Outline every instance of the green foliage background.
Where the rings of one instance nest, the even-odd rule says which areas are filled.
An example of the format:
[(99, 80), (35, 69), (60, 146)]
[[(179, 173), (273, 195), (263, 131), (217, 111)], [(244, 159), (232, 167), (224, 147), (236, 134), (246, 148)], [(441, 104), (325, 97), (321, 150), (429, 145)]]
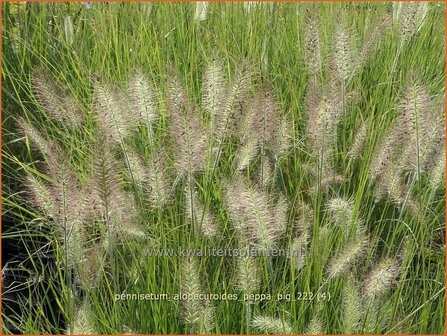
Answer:
[[(320, 19), (320, 36), (324, 54), (329, 54), (334, 23), (341, 10), (348, 11), (348, 22), (361, 38), (379, 16), (392, 11), (392, 3), (279, 3), (254, 7), (248, 12), (241, 3), (210, 3), (207, 20), (194, 22), (194, 4), (187, 3), (94, 3), (90, 9), (79, 3), (10, 3), (2, 3), (2, 98), (3, 212), (23, 226), (4, 230), (2, 239), (22, 242), (28, 249), (26, 266), (31, 280), (46, 273), (49, 268), (39, 250), (47, 240), (55, 247), (55, 256), (61, 255), (51, 225), (39, 224), (39, 215), (26, 200), (22, 179), (25, 171), (41, 175), (37, 168), (39, 158), (16, 129), (15, 118), (21, 116), (64, 145), (79, 176), (85, 174), (86, 146), (94, 135), (91, 81), (94, 77), (120, 86), (137, 66), (145, 70), (161, 93), (165, 91), (168, 70), (175, 67), (188, 89), (195, 104), (201, 103), (202, 74), (206, 64), (215, 56), (222, 59), (229, 77), (241, 60), (248, 60), (261, 77), (271, 82), (280, 105), (292, 121), (297, 148), (281, 167), (283, 177), (280, 188), (292, 203), (290, 218), (294, 218), (308, 182), (306, 164), (309, 160), (304, 147), (298, 144), (304, 140), (306, 114), (304, 101), (307, 83), (303, 51), (303, 18), (306, 10), (314, 11)], [(396, 115), (395, 107), (409, 78), (416, 74), (434, 96), (445, 89), (445, 4), (432, 3), (424, 26), (404, 48), (399, 56), (396, 72), (391, 72), (399, 42), (395, 30), (388, 31), (378, 51), (354, 78), (351, 84), (359, 98), (343, 120), (337, 145), (336, 166), (348, 181), (337, 187), (336, 194), (353, 198), (355, 211), (363, 217), (374, 242), (358, 272), (367, 272), (378, 258), (397, 255), (405, 242), (409, 240), (401, 281), (384, 300), (379, 312), (383, 318), (390, 318), (390, 323), (371, 332), (439, 334), (445, 331), (445, 186), (432, 197), (423, 180), (417, 187), (422, 202), (430, 199), (429, 210), (422, 216), (414, 217), (388, 202), (376, 204), (367, 183), (368, 159), (349, 165), (345, 156), (360, 121), (372, 116), (371, 138), (379, 139)], [(179, 302), (115, 302), (112, 297), (117, 288), (133, 293), (176, 293), (179, 289), (179, 259), (171, 257), (144, 257), (144, 244), (130, 242), (117, 249), (112, 269), (123, 276), (114, 284), (107, 284), (90, 295), (96, 333), (123, 333), (127, 328), (140, 333), (185, 333), (189, 330), (179, 322)], [(27, 333), (61, 332), (52, 320), (60, 312), (69, 319), (73, 318), (64, 302), (68, 292), (60, 270), (38, 282), (29, 297), (20, 299), (22, 307), (17, 316), (4, 316), (4, 321)], [(36, 67), (53, 75), (81, 101), (85, 109), (86, 122), (83, 134), (64, 132), (47, 116), (31, 93), (31, 74)], [(298, 333), (303, 333), (311, 318), (318, 313), (328, 333), (343, 333), (341, 296), (344, 280), (332, 280), (325, 289), (333, 296), (330, 302), (271, 302), (254, 304), (253, 315), (264, 314), (281, 318), (289, 322)], [(324, 281), (325, 257), (341, 247), (336, 235), (311, 250), (312, 257), (300, 274), (291, 280), (285, 260), (275, 263), (274, 276), (262, 289), (267, 292), (316, 292)], [(148, 213), (144, 221), (146, 231), (164, 247), (206, 246), (207, 242), (187, 236), (182, 215), (182, 195), (176, 195), (178, 201), (160, 214)], [(236, 282), (231, 260), (213, 258), (200, 260), (199, 268), (208, 278), (202, 285), (211, 293), (235, 292)], [(236, 333), (255, 332), (245, 321), (243, 302), (214, 301), (216, 333)], [(219, 179), (232, 175), (231, 161), (223, 164), (207, 193), (220, 197)], [(315, 225), (322, 225), (327, 219), (322, 194), (313, 204), (316, 211)], [(34, 303), (49, 301), (54, 296), (62, 298), (49, 314)], [(224, 208), (215, 203), (216, 215), (227, 231), (231, 230)], [(69, 14), (74, 26), (73, 39), (67, 34), (65, 20)], [(232, 247), (234, 236), (215, 242), (220, 247)], [(132, 275), (132, 266), (140, 264), (138, 282)], [(143, 140), (133, 139), (133, 145), (145, 152)], [(166, 132), (163, 119), (156, 131), (158, 136)], [(160, 102), (162, 115), (166, 115), (166, 105), (162, 96)], [(367, 147), (365, 157), (370, 158), (373, 148)], [(205, 175), (199, 185), (207, 187)]]

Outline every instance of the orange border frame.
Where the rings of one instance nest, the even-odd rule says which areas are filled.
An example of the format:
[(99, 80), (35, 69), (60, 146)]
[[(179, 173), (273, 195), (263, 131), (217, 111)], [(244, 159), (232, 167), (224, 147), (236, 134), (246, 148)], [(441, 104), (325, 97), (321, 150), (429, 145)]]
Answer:
[[(401, 1), (397, 0), (350, 0), (352, 1), (344, 0), (331, 0), (327, 1), (321, 0), (293, 0), (289, 1), (277, 0), (260, 0), (260, 2), (409, 2), (409, 0), (405, 0)], [(176, 1), (170, 0), (152, 1), (136, 0), (112, 0), (109, 2), (200, 2), (197, 0), (178, 0)], [(2, 31), (2, 2), (21, 2), (23, 1), (4, 0), (0, 0), (0, 31)], [(28, 2), (84, 2), (80, 0), (56, 0), (50, 1), (32, 0)], [(2, 156), (0, 156), (0, 191), (2, 191), (3, 184), (2, 179)], [(239, 0), (208, 0), (205, 2), (244, 2)], [(415, 0), (415, 2), (442, 2), (447, 3), (447, 0), (440, 1), (420, 0)], [(447, 248), (445, 254), (446, 269), (445, 274), (447, 280)], [(2, 33), (0, 36), (0, 53), (2, 56)], [(2, 195), (0, 192), (0, 211), (2, 214)], [(2, 293), (2, 278), (0, 278), (0, 297)], [(446, 14), (446, 27), (445, 36), (447, 40), (447, 11)], [(0, 147), (2, 144), (2, 128), (0, 131)], [(0, 57), (0, 73), (2, 69), (2, 57)], [(234, 336), (238, 334), (229, 334), (231, 335), (222, 334), (222, 336)], [(2, 311), (2, 300), (0, 300), (0, 312)], [(388, 334), (391, 336), (405, 335), (403, 334)], [(2, 317), (0, 313), (0, 326), (2, 326)], [(146, 335), (156, 335), (165, 336), (161, 334), (143, 334)], [(2, 84), (2, 76), (0, 76), (0, 88)], [(0, 113), (0, 122), (2, 125), (2, 114)], [(0, 239), (0, 249), (2, 249), (2, 239)], [(2, 225), (0, 225), (0, 236), (2, 233)], [(447, 75), (444, 82), (447, 87)], [(0, 104), (2, 104), (2, 95), (0, 95)], [(446, 168), (446, 185), (447, 183), (447, 166)], [(0, 261), (2, 256), (2, 250), (0, 250)], [(445, 61), (446, 69), (447, 67), (447, 56)], [(447, 296), (446, 295), (445, 303), (447, 307)], [(447, 222), (444, 226), (447, 232)], [(447, 322), (447, 309), (446, 310), (445, 314)], [(255, 2), (255, 0), (248, 0), (248, 2)], [(447, 335), (447, 326), (444, 334)], [(92, 2), (103, 2), (101, 1), (95, 0)], [(100, 334), (106, 336), (111, 336), (113, 335)], [(447, 111), (445, 111), (446, 118), (447, 120)], [(445, 141), (447, 148), (447, 137)], [(2, 105), (0, 105), (0, 112), (1, 112)], [(445, 214), (447, 218), (447, 208)], [(445, 99), (447, 104), (447, 96)], [(31, 336), (33, 334), (25, 334)], [(417, 335), (423, 335), (422, 333)], [(354, 335), (346, 335), (350, 336)], [(1, 329), (0, 334), (1, 336)]]

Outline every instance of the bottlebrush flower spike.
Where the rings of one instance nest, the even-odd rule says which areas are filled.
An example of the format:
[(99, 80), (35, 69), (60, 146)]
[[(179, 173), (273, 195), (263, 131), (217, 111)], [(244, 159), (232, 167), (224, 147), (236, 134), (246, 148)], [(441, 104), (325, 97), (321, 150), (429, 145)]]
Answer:
[(367, 120), (363, 121), (359, 127), (356, 132), (350, 149), (347, 154), (350, 157), (354, 159), (359, 159), (361, 158), (367, 141), (368, 131), (369, 126), (370, 122), (368, 118)]
[(274, 96), (272, 85), (268, 82), (264, 82), (259, 93), (255, 98), (260, 100), (260, 110), (258, 110), (256, 115), (253, 119), (254, 123), (253, 128), (254, 135), (257, 135), (258, 140), (262, 150), (267, 149), (271, 151), (273, 147), (275, 139), (275, 131), (277, 130), (280, 119), (279, 112), (280, 112), (278, 104)]
[(338, 197), (333, 197), (335, 198), (330, 199), (327, 204), (327, 208), (330, 213), (331, 214), (335, 224), (341, 228), (347, 235), (351, 228), (356, 224), (357, 224), (354, 220), (354, 216), (353, 201)]
[(239, 148), (236, 154), (236, 158), (235, 159), (237, 170), (241, 171), (246, 169), (250, 164), (256, 157), (259, 151), (259, 146), (256, 140), (249, 140)]
[(271, 162), (270, 161), (269, 157), (264, 157), (263, 156), (261, 165), (259, 166), (257, 180), (259, 185), (263, 187), (263, 188), (267, 188), (271, 187), (274, 181), (275, 177), (275, 173), (274, 168)]
[(212, 134), (218, 131), (218, 125), (219, 115), (222, 111), (223, 106), (227, 89), (226, 84), (226, 79), (222, 64), (215, 58), (206, 66), (203, 78), (203, 93), (202, 100), (204, 109), (210, 115), (211, 129)]
[(55, 222), (60, 228), (69, 232), (74, 228), (78, 228), (83, 224), (82, 220), (84, 219), (83, 212), (84, 212), (82, 199), (81, 196), (81, 187), (79, 181), (76, 177), (72, 166), (62, 149), (54, 143), (51, 153), (48, 157), (46, 162), (47, 168), (47, 172), (52, 181), (50, 190), (52, 191), (52, 197), (56, 206), (55, 210), (56, 212)]
[(182, 295), (186, 294), (187, 298), (181, 301), (181, 316), (183, 324), (187, 324), (198, 332), (201, 333), (208, 333), (214, 328), (213, 317), (213, 310), (209, 302), (203, 301), (197, 298), (198, 295), (204, 293), (200, 281), (197, 259), (189, 258), (182, 262), (181, 269), (181, 291)]
[(304, 23), (305, 35), (305, 62), (309, 75), (310, 80), (315, 81), (317, 80), (315, 78), (320, 70), (321, 64), (321, 51), (319, 34), (318, 29), (319, 24), (316, 15), (310, 11), (307, 11)]
[(233, 79), (226, 91), (226, 93), (222, 108), (220, 109), (220, 113), (216, 114), (215, 120), (216, 138), (220, 142), (226, 137), (234, 132), (235, 126), (235, 121), (238, 120), (240, 112), (240, 106), (246, 97), (251, 87), (251, 83), (252, 71), (247, 62), (242, 62), (237, 69)]
[(29, 140), (30, 144), (40, 151), (40, 153), (46, 157), (48, 156), (52, 146), (50, 142), (38, 129), (21, 117), (17, 119), (18, 128), (19, 132), (25, 136)]
[(182, 308), (181, 313), (182, 317), (182, 321), (187, 324), (197, 324), (200, 320), (200, 313), (202, 308), (202, 304), (200, 300), (194, 297), (194, 296), (202, 293), (197, 262), (195, 259), (189, 258), (182, 262), (181, 269), (181, 293), (188, 295), (191, 299), (182, 300)]
[(275, 245), (275, 242), (281, 237), (283, 228), (275, 224), (274, 208), (271, 200), (267, 194), (257, 188), (248, 186), (245, 181), (241, 179), (228, 184), (224, 192), (224, 197), (226, 202), (230, 217), (235, 228), (239, 230), (242, 235), (248, 238), (253, 245), (257, 245), (260, 248), (264, 248), (268, 249)]
[(267, 316), (256, 316), (252, 321), (252, 326), (262, 332), (265, 332), (271, 334), (293, 334), (293, 329), (288, 323), (281, 319), (274, 318)]
[(96, 210), (107, 232), (106, 240), (106, 245), (111, 246), (115, 243), (110, 239), (135, 238), (144, 238), (145, 234), (138, 226), (136, 222), (138, 211), (133, 195), (127, 192), (123, 191), (116, 167), (117, 165), (111, 147), (111, 139), (104, 135), (99, 138), (95, 145), (93, 162), (94, 168), (94, 172), (91, 181), (92, 189), (92, 193), (91, 197), (95, 199), (95, 203), (98, 207)]
[(139, 184), (144, 184), (147, 180), (148, 179), (145, 167), (145, 164), (142, 158), (136, 152), (131, 150), (127, 150), (127, 156), (129, 164), (129, 168), (132, 174), (134, 181)]
[(421, 154), (421, 168), (426, 172), (431, 171), (433, 167), (437, 157), (445, 151), (445, 137), (446, 133), (445, 128), (445, 118), (444, 114), (445, 108), (445, 94), (441, 96), (442, 102), (437, 104), (430, 115), (431, 122), (429, 128), (432, 130), (424, 143), (423, 150)]
[(97, 287), (98, 278), (103, 267), (104, 260), (105, 254), (105, 247), (101, 244), (94, 244), (93, 246), (87, 249), (83, 248), (81, 252), (81, 256), (80, 260), (78, 264), (78, 272), (80, 283), (83, 289), (87, 292)]
[(366, 250), (368, 243), (367, 237), (360, 236), (348, 242), (346, 246), (337, 254), (330, 260), (327, 271), (330, 278), (337, 277), (344, 274), (348, 272), (351, 265), (356, 261), (362, 257)]
[(63, 91), (55, 84), (55, 80), (44, 74), (42, 70), (35, 70), (32, 79), (32, 85), (33, 91), (47, 113), (55, 120), (60, 122), (67, 127), (77, 127), (81, 125), (83, 121), (83, 118), (80, 106), (71, 93), (67, 91)]
[(405, 155), (404, 159), (409, 166), (418, 174), (424, 169), (421, 164), (424, 158), (425, 153), (429, 144), (429, 140), (434, 131), (433, 121), (437, 120), (429, 110), (432, 105), (432, 98), (427, 92), (425, 88), (416, 83), (407, 86), (398, 108), (400, 115), (395, 121), (401, 125), (401, 136), (405, 142), (402, 151)]
[(352, 40), (352, 34), (351, 30), (347, 27), (343, 19), (341, 19), (335, 29), (333, 38), (334, 44), (333, 49), (333, 56), (335, 67), (336, 72), (340, 79), (345, 82), (349, 79), (351, 75), (353, 70), (354, 60)]
[(124, 139), (130, 135), (130, 131), (137, 123), (136, 116), (129, 112), (129, 110), (125, 105), (124, 97), (122, 95), (117, 89), (113, 89), (107, 85), (100, 84), (98, 81), (94, 84), (95, 108), (98, 113), (98, 124), (104, 133), (117, 143), (123, 145)]
[(27, 185), (31, 202), (41, 210), (44, 214), (50, 218), (57, 218), (57, 210), (58, 208), (57, 201), (54, 196), (54, 190), (49, 186), (34, 175), (27, 173)]
[(354, 334), (360, 332), (361, 323), (361, 319), (363, 314), (362, 299), (358, 286), (352, 276), (350, 276), (344, 285), (343, 294), (343, 314), (342, 312), (343, 320), (343, 332), (346, 334)]
[(149, 199), (152, 206), (156, 208), (161, 209), (169, 202), (170, 190), (170, 182), (167, 175), (167, 170), (164, 157), (160, 154), (156, 153), (153, 157), (153, 160), (149, 164), (146, 174), (149, 193)]
[(290, 205), (286, 197), (281, 193), (282, 194), (279, 194), (277, 202), (274, 209), (274, 219), (275, 231), (279, 233), (281, 235), (285, 233), (287, 229), (288, 225), (288, 221), (290, 208)]
[(369, 171), (369, 176), (372, 181), (382, 178), (394, 154), (396, 148), (400, 141), (399, 136), (397, 125), (394, 125), (390, 132), (385, 138), (380, 140), (376, 150), (374, 151)]
[(441, 151), (438, 156), (435, 162), (435, 166), (433, 168), (430, 173), (430, 183), (431, 187), (435, 189), (441, 187), (439, 186), (444, 186), (445, 188), (445, 182), (446, 160), (445, 147), (444, 145), (444, 150)]
[(418, 2), (402, 2), (397, 9), (398, 13), (396, 13), (397, 21), (398, 26), (402, 41), (405, 42), (409, 41), (413, 35), (421, 29), (425, 22), (425, 20), (428, 10), (428, 3)]
[(292, 264), (296, 272), (298, 272), (305, 266), (306, 262), (306, 251), (308, 246), (309, 236), (308, 232), (303, 232), (300, 236), (294, 239), (290, 248), (288, 252), (288, 257), (292, 260)]
[(207, 134), (204, 126), (199, 118), (198, 114), (193, 108), (187, 96), (185, 88), (176, 75), (170, 77), (169, 81), (168, 98), (168, 107), (171, 120), (171, 135), (175, 143), (177, 156), (175, 166), (180, 176), (185, 176), (205, 169), (206, 156), (207, 150)]
[(135, 115), (136, 120), (139, 120), (151, 126), (159, 116), (159, 112), (155, 93), (152, 85), (146, 74), (140, 69), (136, 69), (129, 78), (127, 82), (127, 92), (130, 102), (129, 107)]
[(276, 160), (279, 160), (286, 157), (289, 153), (293, 146), (293, 137), (294, 139), (293, 130), (293, 124), (286, 115), (279, 116), (279, 122), (277, 126), (277, 131), (273, 135), (272, 151)]
[[(238, 258), (237, 268), (238, 282), (238, 288), (245, 293), (253, 293), (257, 292), (260, 288), (260, 281), (262, 273), (259, 268), (256, 262), (256, 258), (249, 255), (245, 255)], [(249, 252), (248, 247), (246, 252)]]
[(319, 335), (323, 334), (324, 326), (323, 328), (323, 323), (319, 315), (320, 314), (316, 314), (311, 320), (306, 330), (306, 334), (311, 335)]
[[(73, 327), (68, 326), (66, 334), (77, 335), (91, 335), (97, 332), (95, 328), (91, 314), (91, 310), (87, 301), (84, 301), (78, 309), (74, 317), (73, 322)], [(72, 333), (71, 331), (72, 328)]]
[(378, 298), (384, 294), (396, 283), (399, 276), (399, 272), (400, 264), (395, 260), (390, 258), (386, 258), (376, 265), (367, 276), (367, 277), (364, 283), (364, 289), (365, 295), (369, 298)]

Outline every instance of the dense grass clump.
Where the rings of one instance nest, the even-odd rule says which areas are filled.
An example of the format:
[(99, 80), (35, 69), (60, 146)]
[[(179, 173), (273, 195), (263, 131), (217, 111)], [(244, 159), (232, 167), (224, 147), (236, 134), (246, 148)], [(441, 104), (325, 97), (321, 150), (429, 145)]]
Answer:
[(306, 333), (310, 334), (441, 333), (445, 330), (445, 9), (444, 3), (198, 3), (3, 3), (3, 149), (3, 216), (15, 223), (3, 228), (3, 243), (21, 247), (4, 265), (3, 332), (26, 333), (109, 334), (115, 333), (178, 334)]

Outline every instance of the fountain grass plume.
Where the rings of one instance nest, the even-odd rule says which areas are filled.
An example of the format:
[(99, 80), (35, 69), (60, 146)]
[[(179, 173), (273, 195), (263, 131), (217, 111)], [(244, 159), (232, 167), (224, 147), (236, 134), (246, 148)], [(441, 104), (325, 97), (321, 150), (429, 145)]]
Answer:
[(207, 136), (206, 129), (197, 112), (191, 102), (187, 94), (185, 86), (181, 82), (176, 74), (170, 76), (169, 80), (168, 99), (168, 110), (171, 121), (170, 130), (172, 138), (175, 144), (176, 157), (175, 164), (175, 168), (180, 176), (188, 176), (196, 172), (205, 170), (206, 166), (207, 140)]
[(75, 97), (67, 90), (63, 90), (60, 86), (57, 85), (57, 81), (46, 73), (41, 69), (35, 69), (32, 78), (32, 90), (38, 100), (50, 117), (66, 126), (71, 128), (78, 127), (82, 124), (84, 119), (81, 108)]
[(159, 118), (159, 112), (156, 95), (154, 88), (148, 77), (141, 68), (137, 68), (129, 77), (127, 81), (127, 96), (129, 100), (129, 107), (136, 116), (136, 120), (140, 120), (150, 126)]
[(333, 278), (341, 276), (349, 272), (350, 269), (354, 262), (358, 261), (365, 253), (368, 245), (368, 239), (363, 236), (359, 236), (347, 242), (345, 246), (342, 250), (333, 256), (329, 262), (327, 272), (329, 278)]
[(321, 50), (319, 34), (318, 27), (319, 25), (317, 16), (311, 11), (309, 9), (306, 13), (304, 25), (305, 35), (305, 63), (308, 71), (308, 75), (311, 80), (316, 81), (316, 77), (320, 70), (321, 66)]
[(283, 234), (285, 229), (284, 220), (284, 204), (279, 203), (280, 205), (275, 215), (275, 205), (270, 197), (267, 193), (256, 187), (250, 186), (241, 178), (227, 185), (224, 192), (224, 197), (231, 221), (237, 230), (253, 244), (261, 248), (269, 248), (273, 247)]
[(181, 311), (182, 323), (188, 326), (191, 333), (197, 332), (198, 333), (210, 333), (214, 327), (213, 316), (213, 310), (209, 302), (203, 301), (197, 298), (197, 295), (204, 293), (201, 285), (199, 273), (199, 267), (196, 259), (188, 258), (183, 260), (181, 266), (181, 293), (186, 294), (187, 298), (181, 301)]
[(364, 282), (364, 292), (367, 297), (371, 299), (373, 298), (376, 299), (380, 297), (386, 293), (393, 285), (395, 285), (399, 276), (399, 272), (400, 266), (397, 260), (389, 258), (385, 258), (376, 265), (374, 267), (367, 276)]
[(292, 328), (287, 322), (282, 319), (275, 318), (268, 316), (264, 316), (260, 315), (253, 318), (252, 322), (252, 326), (259, 331), (264, 332), (271, 334), (292, 334), (293, 332)]
[(342, 314), (343, 328), (343, 332), (347, 334), (354, 334), (360, 332), (361, 324), (361, 319), (363, 315), (363, 311), (362, 300), (361, 294), (357, 284), (353, 276), (349, 276), (347, 280), (344, 285), (343, 292), (342, 305), (343, 309)]

